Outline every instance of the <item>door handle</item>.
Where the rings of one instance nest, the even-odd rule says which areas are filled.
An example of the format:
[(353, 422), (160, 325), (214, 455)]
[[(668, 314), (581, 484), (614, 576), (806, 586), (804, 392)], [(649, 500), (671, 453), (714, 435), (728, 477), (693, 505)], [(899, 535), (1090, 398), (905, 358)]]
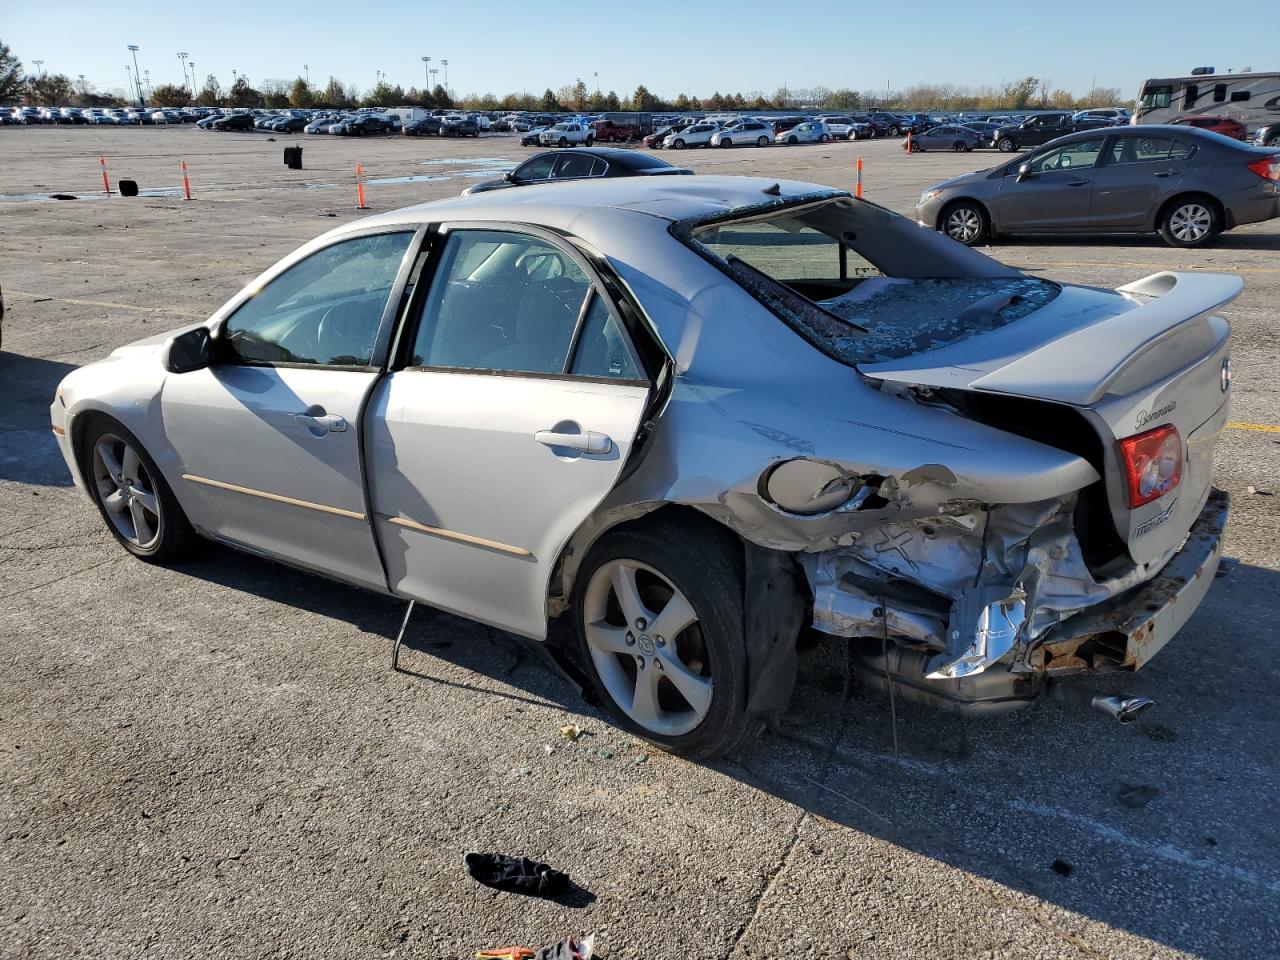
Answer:
[(1071, 187), (1076, 187), (1081, 186), (1088, 185), (1092, 182), (1088, 180), (1078, 180), (1076, 181), (1070, 181), (1067, 185)]
[(342, 416), (329, 414), (305, 411), (293, 414), (296, 419), (307, 421), (308, 429), (317, 435), (321, 435), (331, 432), (335, 433), (347, 431), (347, 421)]
[(1176, 171), (1159, 171), (1154, 174), (1155, 177), (1160, 178), (1166, 178), (1170, 177), (1174, 175)]
[(611, 451), (614, 442), (608, 435), (592, 431), (581, 431), (577, 433), (564, 433), (551, 430), (540, 430), (535, 433), (535, 440), (545, 446), (567, 448), (591, 455), (604, 455)]

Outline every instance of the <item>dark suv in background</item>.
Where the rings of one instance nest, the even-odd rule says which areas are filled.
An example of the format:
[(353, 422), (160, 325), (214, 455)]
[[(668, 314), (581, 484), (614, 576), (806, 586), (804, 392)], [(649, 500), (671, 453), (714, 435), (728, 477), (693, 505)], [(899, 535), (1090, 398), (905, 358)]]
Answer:
[(1028, 147), (1040, 146), (1061, 136), (1080, 131), (1112, 127), (1111, 121), (1100, 117), (1082, 117), (1077, 120), (1070, 111), (1031, 115), (1018, 124), (1000, 128), (994, 138), (995, 144), (1001, 152), (1011, 152)]

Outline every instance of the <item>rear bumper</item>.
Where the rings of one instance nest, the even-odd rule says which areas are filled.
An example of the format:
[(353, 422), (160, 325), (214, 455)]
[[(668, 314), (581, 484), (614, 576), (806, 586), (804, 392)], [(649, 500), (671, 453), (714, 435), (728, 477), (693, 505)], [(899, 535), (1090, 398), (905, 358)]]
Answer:
[(1264, 184), (1236, 192), (1223, 199), (1229, 227), (1264, 221), (1280, 217), (1280, 185)]
[(1087, 670), (1137, 670), (1155, 656), (1177, 633), (1200, 605), (1213, 583), (1222, 554), (1223, 534), (1228, 514), (1229, 496), (1223, 491), (1212, 489), (1184, 544), (1155, 578), (1120, 596), (1075, 615), (1047, 631), (1028, 656), (1032, 666), (1050, 676), (1062, 676)]

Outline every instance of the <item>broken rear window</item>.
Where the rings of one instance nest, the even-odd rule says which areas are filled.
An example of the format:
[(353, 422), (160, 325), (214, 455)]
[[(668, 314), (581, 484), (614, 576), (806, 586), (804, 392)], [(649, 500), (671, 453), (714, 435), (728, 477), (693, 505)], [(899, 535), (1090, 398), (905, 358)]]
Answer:
[(766, 205), (711, 222), (678, 225), (672, 230), (825, 353), (848, 364), (898, 359), (985, 333), (1027, 316), (1050, 302), (1061, 289), (1052, 282), (1029, 277), (874, 205), (843, 197), (790, 205)]

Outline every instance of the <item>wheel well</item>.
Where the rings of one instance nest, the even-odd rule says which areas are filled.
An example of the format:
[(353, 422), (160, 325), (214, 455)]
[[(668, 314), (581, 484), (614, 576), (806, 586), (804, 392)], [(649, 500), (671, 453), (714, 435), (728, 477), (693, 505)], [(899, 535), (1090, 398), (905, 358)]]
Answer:
[(675, 529), (697, 536), (720, 540), (727, 548), (742, 554), (745, 544), (736, 533), (695, 508), (681, 504), (666, 503), (649, 510), (647, 505), (636, 505), (643, 513), (636, 515), (631, 509), (621, 509), (610, 514), (593, 516), (583, 523), (569, 540), (558, 558), (548, 584), (548, 610), (553, 618), (567, 610), (581, 564), (592, 547), (605, 536), (620, 530), (653, 529), (659, 527)]
[(1214, 196), (1198, 191), (1188, 191), (1176, 195), (1170, 198), (1161, 205), (1156, 215), (1154, 225), (1158, 230), (1170, 209), (1178, 203), (1194, 198), (1206, 201), (1217, 213), (1220, 222), (1223, 227), (1227, 226), (1225, 219), (1225, 211), (1223, 205)]
[(934, 228), (942, 231), (946, 217), (954, 207), (962, 203), (968, 203), (978, 208), (986, 219), (989, 230), (993, 226), (990, 214), (984, 203), (974, 198), (968, 197), (957, 197), (947, 202), (939, 212)]
[(71, 424), (70, 437), (73, 456), (82, 479), (86, 480), (89, 475), (85, 458), (85, 438), (90, 427), (100, 421), (110, 421), (114, 420), (107, 414), (94, 408), (81, 413), (73, 418)]

